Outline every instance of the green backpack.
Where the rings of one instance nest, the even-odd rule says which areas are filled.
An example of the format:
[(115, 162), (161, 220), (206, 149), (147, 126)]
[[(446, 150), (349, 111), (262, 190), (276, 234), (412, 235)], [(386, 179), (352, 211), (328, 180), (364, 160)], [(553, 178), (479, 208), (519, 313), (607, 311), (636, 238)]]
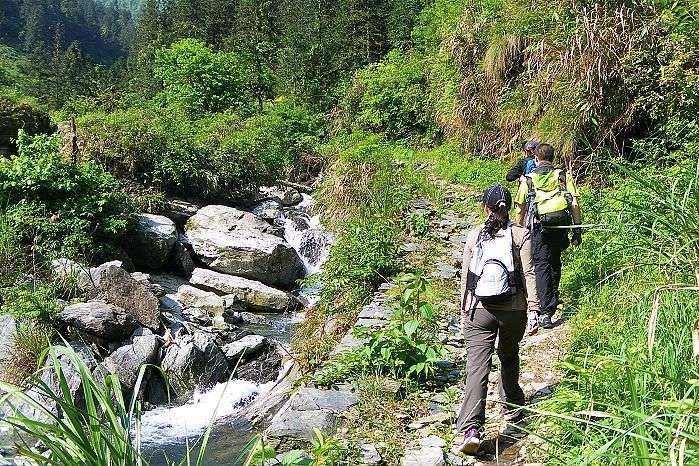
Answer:
[(571, 203), (571, 196), (562, 186), (561, 179), (565, 179), (565, 171), (558, 169), (543, 173), (532, 172), (526, 176), (529, 192), (528, 196), (530, 209), (533, 210), (533, 218), (538, 219), (542, 226), (566, 226), (572, 224)]

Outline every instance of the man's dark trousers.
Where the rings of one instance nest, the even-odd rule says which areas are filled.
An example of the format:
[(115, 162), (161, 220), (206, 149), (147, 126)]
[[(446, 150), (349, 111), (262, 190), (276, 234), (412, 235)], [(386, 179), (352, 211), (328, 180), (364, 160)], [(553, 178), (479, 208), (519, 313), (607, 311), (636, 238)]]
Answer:
[(562, 269), (561, 254), (569, 245), (568, 233), (567, 229), (548, 229), (535, 222), (532, 232), (532, 242), (533, 256), (540, 307), (539, 314), (552, 316), (555, 312), (558, 305), (558, 290), (560, 282)]

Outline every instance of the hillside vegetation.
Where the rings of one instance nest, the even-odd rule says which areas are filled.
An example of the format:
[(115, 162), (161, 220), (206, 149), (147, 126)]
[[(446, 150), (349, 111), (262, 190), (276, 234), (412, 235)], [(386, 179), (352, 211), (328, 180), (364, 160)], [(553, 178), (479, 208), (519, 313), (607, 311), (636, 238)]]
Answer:
[[(430, 203), (441, 212), (473, 222), (480, 220), (474, 195), (504, 177), (505, 165), (517, 157), (523, 140), (533, 138), (553, 144), (559, 164), (568, 168), (582, 185), (584, 222), (595, 226), (584, 234), (582, 246), (566, 254), (562, 289), (570, 333), (562, 380), (550, 397), (530, 407), (528, 430), (540, 440), (529, 446), (527, 461), (551, 464), (692, 464), (699, 461), (697, 333), (699, 318), (699, 40), (699, 6), (691, 0), (561, 0), (551, 1), (493, 0), (261, 1), (187, 0), (123, 2), (9, 0), (0, 6), (0, 154), (0, 230), (0, 311), (22, 320), (23, 346), (13, 353), (36, 354), (47, 346), (57, 298), (70, 298), (72, 291), (56, 285), (50, 274), (50, 261), (63, 256), (92, 264), (121, 257), (121, 238), (131, 230), (136, 212), (161, 213), (166, 197), (206, 203), (235, 203), (280, 180), (314, 185), (319, 213), (336, 239), (322, 273), (307, 280), (324, 284), (320, 300), (297, 331), (292, 348), (308, 379), (319, 368), (323, 384), (362, 379), (365, 389), (362, 416), (376, 420), (371, 429), (386, 432), (385, 457), (398, 461), (405, 447), (404, 428), (383, 407), (418, 410), (419, 387), (430, 382), (442, 349), (434, 329), (446, 311), (435, 302), (452, 298), (447, 285), (422, 281), (434, 250), (406, 256), (401, 243), (418, 242), (432, 234), (429, 218), (410, 206), (417, 200)], [(338, 366), (328, 356), (382, 283), (399, 277), (408, 298), (395, 297), (401, 310), (390, 330), (372, 337), (378, 352), (358, 353)], [(34, 357), (23, 357), (7, 380), (20, 383), (38, 367)], [(346, 443), (358, 442), (371, 433), (351, 423)], [(400, 388), (389, 394), (374, 379), (391, 376)], [(76, 121), (76, 152), (66, 135), (69, 120)], [(64, 133), (52, 135), (60, 122)]]

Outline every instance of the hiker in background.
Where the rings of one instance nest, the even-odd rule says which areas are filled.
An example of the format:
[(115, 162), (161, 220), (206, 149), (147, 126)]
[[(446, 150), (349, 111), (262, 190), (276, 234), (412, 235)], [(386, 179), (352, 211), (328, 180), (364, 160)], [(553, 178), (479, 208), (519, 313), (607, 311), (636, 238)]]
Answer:
[[(577, 199), (578, 191), (572, 176), (566, 174), (565, 170), (554, 168), (554, 148), (548, 144), (540, 144), (535, 153), (536, 168), (521, 181), (515, 200), (519, 210), (519, 223), (530, 229), (539, 301), (539, 314), (535, 322), (530, 319), (527, 333), (534, 334), (539, 326), (546, 328), (553, 328), (552, 318), (559, 304), (559, 287), (562, 269), (561, 254), (570, 244), (577, 245), (581, 244), (581, 230), (573, 226), (581, 224), (581, 214)], [(572, 230), (572, 239), (569, 241), (569, 234)]]
[(518, 180), (523, 176), (529, 174), (536, 167), (535, 158), (535, 152), (541, 143), (535, 140), (529, 140), (524, 143), (522, 147), (525, 157), (518, 160), (512, 168), (508, 172), (506, 175), (506, 180), (510, 182), (514, 182)]
[(496, 339), (498, 356), (501, 363), (500, 393), (505, 405), (504, 416), (510, 422), (517, 422), (523, 414), (517, 407), (524, 405), (525, 395), (519, 384), (520, 361), (519, 356), (519, 343), (524, 335), (527, 318), (526, 310), (538, 310), (536, 283), (532, 259), (529, 230), (513, 223), (509, 220), (509, 211), (512, 206), (512, 197), (508, 190), (498, 184), (487, 189), (483, 195), (483, 205), (487, 218), (484, 224), (469, 231), (464, 249), (461, 290), (461, 319), (467, 350), (467, 373), (464, 399), (457, 423), (458, 435), (453, 448), (454, 452), (473, 454), (478, 452), (482, 441), (488, 381)]

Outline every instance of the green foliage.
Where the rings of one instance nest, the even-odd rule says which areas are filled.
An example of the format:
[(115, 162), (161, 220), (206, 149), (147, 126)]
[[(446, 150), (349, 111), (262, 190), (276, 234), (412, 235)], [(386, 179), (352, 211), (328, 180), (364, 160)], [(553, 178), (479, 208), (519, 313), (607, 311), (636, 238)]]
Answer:
[(121, 190), (117, 181), (92, 162), (74, 165), (64, 161), (58, 151), (57, 136), (40, 136), (30, 137), (20, 132), (18, 156), (0, 160), (0, 204), (13, 206), (7, 210), (7, 215), (14, 226), (23, 236), (24, 241), (33, 243), (35, 250), (47, 254), (86, 255), (98, 251), (102, 242), (117, 241), (127, 229), (132, 211), (128, 198)]
[(249, 443), (249, 452), (244, 464), (247, 466), (263, 466), (276, 460), (280, 466), (329, 466), (334, 465), (344, 458), (346, 453), (345, 449), (337, 439), (324, 434), (318, 429), (314, 428), (314, 437), (311, 441), (310, 449), (308, 453), (302, 450), (292, 450), (284, 454), (277, 460), (277, 452), (273, 447), (265, 443), (264, 438), (258, 435)]
[(423, 58), (416, 53), (406, 54), (391, 52), (383, 61), (365, 68), (356, 73), (352, 83), (341, 104), (345, 114), (346, 124), (352, 128), (378, 132), (385, 132), (388, 137), (393, 139), (412, 138), (434, 138), (436, 130), (427, 99), (427, 89)]
[(232, 52), (214, 52), (202, 42), (194, 39), (183, 39), (158, 52), (155, 59), (155, 76), (163, 82), (163, 92), (159, 96), (165, 104), (181, 109), (191, 116), (198, 116), (202, 113), (216, 113), (230, 110), (245, 116), (253, 112), (256, 102), (251, 81), (252, 68), (245, 58)]
[(14, 287), (2, 291), (4, 302), (2, 309), (3, 313), (10, 314), (17, 318), (24, 319), (32, 319), (45, 322), (50, 320), (59, 310), (56, 300), (56, 295), (53, 289), (45, 287), (40, 287), (34, 290), (29, 290), (18, 287)]
[[(687, 163), (662, 171), (624, 166), (615, 187), (594, 198), (587, 193), (585, 203), (592, 222), (604, 224), (603, 230), (587, 232), (580, 250), (568, 259), (562, 287), (574, 296), (570, 353), (564, 365), (567, 375), (553, 398), (535, 409), (542, 414), (546, 431), (556, 433), (549, 446), (549, 454), (568, 464), (589, 461), (607, 464), (650, 464), (649, 457), (654, 462), (683, 461), (689, 465), (699, 458), (696, 442), (699, 430), (696, 414), (696, 381), (699, 371), (692, 354), (693, 330), (699, 320), (699, 296), (696, 291), (697, 269), (697, 169), (695, 163)], [(684, 449), (668, 448), (668, 437), (674, 437), (673, 445), (686, 444)], [(583, 413), (598, 413), (591, 417)]]
[(398, 379), (410, 378), (420, 381), (426, 380), (433, 374), (436, 362), (446, 357), (444, 349), (435, 339), (436, 315), (430, 303), (424, 300), (426, 289), (426, 281), (422, 276), (405, 275), (399, 278), (399, 282), (404, 284), (399, 307), (389, 323), (382, 329), (361, 328), (356, 333), (355, 337), (368, 340), (366, 344), (348, 353), (342, 354), (329, 362), (316, 378), (316, 382), (322, 385), (334, 383), (351, 376), (374, 374), (388, 375)]
[(342, 234), (331, 248), (329, 258), (322, 270), (320, 279), (324, 285), (322, 293), (323, 302), (333, 303), (330, 312), (336, 313), (361, 306), (371, 294), (375, 287), (398, 271), (398, 231), (397, 225), (389, 221), (378, 219), (364, 220), (358, 219), (344, 225)]
[(261, 184), (270, 183), (284, 175), (299, 156), (313, 151), (322, 132), (321, 120), (303, 108), (286, 101), (279, 101), (266, 107), (262, 114), (243, 120), (232, 114), (224, 113), (193, 120), (180, 112), (160, 109), (132, 109), (106, 114), (99, 113), (87, 115), (79, 120), (81, 151), (86, 158), (104, 165), (107, 170), (117, 176), (153, 186), (167, 193), (206, 200), (229, 200), (238, 198), (255, 189)]

